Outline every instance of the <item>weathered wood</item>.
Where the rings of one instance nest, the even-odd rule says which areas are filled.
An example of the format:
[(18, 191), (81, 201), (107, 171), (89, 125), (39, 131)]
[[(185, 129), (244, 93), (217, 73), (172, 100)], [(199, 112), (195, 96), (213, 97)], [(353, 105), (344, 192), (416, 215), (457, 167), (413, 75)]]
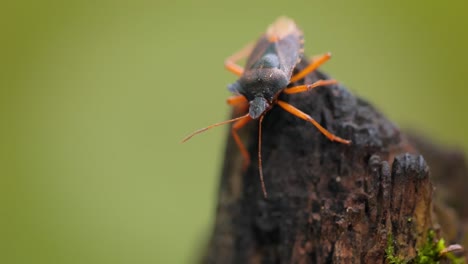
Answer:
[[(273, 108), (264, 118), (262, 150), (265, 182), (269, 196), (266, 200), (262, 194), (258, 175), (257, 150), (258, 127), (255, 122), (243, 130), (241, 135), (246, 142), (252, 158), (251, 166), (244, 172), (241, 168), (242, 159), (231, 137), (227, 144), (224, 168), (222, 172), (216, 221), (209, 248), (204, 262), (209, 263), (385, 263), (385, 251), (391, 241), (397, 256), (407, 259), (415, 257), (419, 246), (424, 243), (429, 229), (436, 227), (433, 216), (432, 201), (433, 187), (429, 177), (429, 169), (424, 159), (396, 126), (365, 101), (352, 95), (341, 84), (330, 87), (320, 87), (310, 92), (294, 95), (282, 95), (281, 98), (309, 114), (325, 127), (337, 135), (353, 142), (350, 146), (328, 141), (314, 126), (287, 113), (278, 107)], [(301, 82), (312, 83), (319, 79), (329, 79), (321, 72), (314, 72)], [(458, 212), (466, 212), (466, 204), (455, 214), (458, 219)], [(304, 67), (306, 62), (301, 62), (298, 68)]]
[(462, 151), (453, 147), (444, 147), (430, 142), (430, 140), (414, 133), (410, 133), (409, 138), (411, 142), (422, 154), (430, 165), (431, 179), (436, 187), (434, 202), (434, 215), (444, 238), (449, 243), (459, 243), (468, 248), (468, 167), (465, 157)]

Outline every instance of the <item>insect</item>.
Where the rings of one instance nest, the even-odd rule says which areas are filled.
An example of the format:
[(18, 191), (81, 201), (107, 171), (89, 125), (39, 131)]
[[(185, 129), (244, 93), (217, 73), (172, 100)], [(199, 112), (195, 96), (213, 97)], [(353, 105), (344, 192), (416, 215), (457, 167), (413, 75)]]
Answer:
[[(240, 138), (237, 132), (249, 122), (253, 120), (259, 120), (258, 141), (258, 159), (259, 173), (262, 190), (265, 198), (267, 194), (264, 182), (261, 153), (262, 122), (265, 115), (271, 108), (277, 105), (292, 114), (311, 123), (325, 136), (330, 140), (349, 145), (351, 141), (341, 138), (331, 133), (310, 116), (286, 102), (278, 99), (279, 94), (295, 94), (309, 91), (314, 88), (338, 83), (334, 80), (319, 80), (311, 84), (288, 87), (289, 84), (300, 80), (331, 58), (331, 53), (318, 56), (306, 67), (296, 74), (292, 75), (294, 69), (303, 57), (303, 35), (292, 19), (281, 17), (268, 27), (266, 33), (261, 36), (255, 44), (250, 44), (225, 60), (225, 68), (241, 78), (228, 86), (228, 90), (235, 94), (227, 99), (227, 104), (248, 110), (246, 114), (236, 118), (214, 124), (196, 131), (186, 137), (182, 142), (186, 141), (198, 134), (215, 127), (234, 122), (231, 131), (233, 137), (244, 159), (244, 170), (250, 162), (250, 155)], [(236, 62), (248, 56), (245, 68), (240, 67)]]

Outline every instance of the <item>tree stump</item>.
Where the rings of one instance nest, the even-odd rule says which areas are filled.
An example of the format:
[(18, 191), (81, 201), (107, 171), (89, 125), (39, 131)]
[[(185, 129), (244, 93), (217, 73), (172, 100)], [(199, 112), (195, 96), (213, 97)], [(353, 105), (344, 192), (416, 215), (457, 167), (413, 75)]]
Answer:
[[(351, 95), (343, 85), (333, 85), (294, 95), (280, 95), (281, 98), (309, 114), (326, 128), (338, 136), (352, 141), (351, 146), (329, 141), (312, 125), (276, 107), (266, 114), (263, 123), (262, 155), (265, 183), (269, 198), (263, 198), (259, 178), (257, 154), (258, 138), (258, 125), (255, 121), (241, 132), (241, 136), (248, 147), (252, 160), (247, 170), (242, 170), (242, 157), (230, 136), (226, 147), (224, 167), (222, 171), (216, 220), (208, 251), (203, 261), (207, 263), (387, 263), (390, 254), (401, 260), (414, 260), (422, 246), (426, 243), (429, 230), (436, 230), (438, 235), (445, 235), (445, 229), (450, 236), (449, 242), (461, 242), (468, 213), (467, 201), (463, 198), (463, 191), (468, 191), (466, 166), (462, 156), (455, 161), (447, 157), (448, 153), (439, 153), (426, 146), (433, 155), (431, 161), (437, 169), (437, 183), (441, 183), (447, 195), (436, 202), (439, 215), (451, 214), (448, 220), (435, 214), (434, 189), (428, 164), (419, 151), (417, 146), (424, 146), (423, 141), (410, 139), (366, 101)], [(323, 72), (316, 71), (294, 85), (314, 82), (320, 79), (329, 79)], [(452, 183), (443, 184), (444, 178), (452, 180), (456, 173), (459, 186)], [(302, 61), (296, 69), (301, 70), (308, 62)], [(458, 198), (449, 188), (458, 189)], [(438, 225), (441, 218), (448, 227)]]

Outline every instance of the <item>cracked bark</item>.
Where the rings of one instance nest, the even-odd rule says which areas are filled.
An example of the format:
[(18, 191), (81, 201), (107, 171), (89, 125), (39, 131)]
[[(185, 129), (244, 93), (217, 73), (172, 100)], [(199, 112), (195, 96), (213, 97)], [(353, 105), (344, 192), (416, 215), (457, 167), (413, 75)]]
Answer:
[[(449, 235), (449, 242), (461, 242), (466, 233), (464, 228), (468, 212), (466, 199), (461, 198), (467, 189), (467, 171), (463, 156), (428, 144), (414, 136), (409, 138), (372, 106), (363, 100), (352, 95), (341, 85), (317, 88), (311, 92), (293, 95), (281, 95), (281, 99), (287, 101), (310, 115), (336, 135), (353, 141), (352, 145), (348, 146), (328, 141), (313, 125), (289, 114), (275, 106), (266, 116), (263, 122), (262, 154), (266, 188), (269, 194), (268, 200), (263, 197), (258, 176), (257, 149), (258, 126), (255, 122), (243, 129), (241, 135), (253, 158), (250, 167), (245, 171), (241, 170), (242, 157), (230, 136), (227, 144), (220, 186), (218, 206), (213, 234), (204, 261), (206, 263), (385, 263), (385, 250), (391, 237), (397, 255), (408, 260), (416, 255), (418, 247), (424, 243), (429, 229), (441, 230), (441, 235)], [(312, 83), (319, 79), (329, 79), (322, 72), (313, 72), (300, 83)], [(429, 167), (421, 154), (426, 152), (432, 168), (431, 179)], [(433, 199), (434, 190), (432, 180), (444, 191), (435, 191), (437, 199)], [(298, 65), (298, 70), (306, 65), (304, 61)]]

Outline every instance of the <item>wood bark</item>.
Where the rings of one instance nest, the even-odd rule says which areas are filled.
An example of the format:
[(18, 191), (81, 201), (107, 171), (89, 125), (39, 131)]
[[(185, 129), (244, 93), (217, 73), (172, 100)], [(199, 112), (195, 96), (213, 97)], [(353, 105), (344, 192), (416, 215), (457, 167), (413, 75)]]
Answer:
[[(364, 100), (352, 95), (342, 84), (314, 89), (305, 93), (279, 97), (310, 115), (330, 131), (343, 138), (353, 140), (350, 146), (330, 141), (312, 125), (276, 107), (266, 114), (263, 123), (262, 158), (268, 198), (263, 197), (259, 178), (257, 154), (258, 138), (258, 125), (255, 121), (241, 131), (241, 135), (249, 150), (251, 157), (251, 163), (247, 170), (242, 170), (242, 158), (233, 140), (229, 137), (225, 153), (225, 159), (220, 181), (219, 198), (215, 224), (204, 263), (386, 263), (385, 251), (390, 244), (394, 247), (396, 256), (406, 259), (415, 258), (418, 249), (426, 240), (428, 229), (442, 230), (438, 234), (449, 236), (449, 241), (461, 243), (466, 232), (464, 228), (468, 214), (467, 199), (462, 198), (467, 190), (467, 171), (463, 156), (427, 144), (416, 136), (408, 137), (395, 125)], [(316, 71), (295, 85), (329, 78), (325, 74)], [(298, 66), (299, 70), (307, 64), (304, 60)], [(428, 156), (427, 161), (423, 155), (425, 150)]]

